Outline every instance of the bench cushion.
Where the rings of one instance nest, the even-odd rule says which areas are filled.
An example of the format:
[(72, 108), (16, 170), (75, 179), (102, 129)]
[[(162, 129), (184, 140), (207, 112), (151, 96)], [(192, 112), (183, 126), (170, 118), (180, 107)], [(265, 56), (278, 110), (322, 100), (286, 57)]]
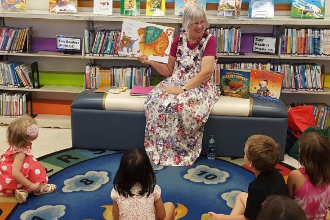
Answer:
[[(225, 96), (221, 96), (214, 106), (211, 111), (211, 115), (236, 116), (264, 117), (275, 118), (287, 118), (287, 113), (285, 105), (281, 101), (277, 103), (258, 99), (256, 98), (245, 99)], [(110, 110), (115, 111), (136, 111), (140, 112), (144, 111), (144, 105), (145, 97), (130, 96), (129, 91), (123, 92), (119, 94), (96, 93), (92, 90), (86, 90), (79, 94), (72, 103), (71, 108), (84, 109)]]

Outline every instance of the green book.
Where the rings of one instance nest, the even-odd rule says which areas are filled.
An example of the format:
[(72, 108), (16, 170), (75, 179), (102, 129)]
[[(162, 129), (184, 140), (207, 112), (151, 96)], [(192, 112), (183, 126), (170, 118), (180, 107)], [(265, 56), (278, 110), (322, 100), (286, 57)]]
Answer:
[(140, 13), (140, 0), (121, 0), (120, 9), (121, 16), (122, 15), (139, 15)]

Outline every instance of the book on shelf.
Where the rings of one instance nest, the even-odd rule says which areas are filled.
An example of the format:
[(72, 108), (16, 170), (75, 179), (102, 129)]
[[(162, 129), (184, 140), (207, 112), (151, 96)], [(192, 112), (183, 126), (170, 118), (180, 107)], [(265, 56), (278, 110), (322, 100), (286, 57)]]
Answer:
[(197, 4), (201, 6), (206, 13), (206, 0), (175, 0), (175, 4), (174, 13), (175, 16), (183, 16), (184, 10), (186, 5), (191, 4)]
[(221, 92), (224, 96), (228, 96), (248, 99), (249, 98), (250, 78), (250, 70), (234, 69), (221, 69), (220, 72), (220, 88)]
[(242, 1), (240, 0), (219, 0), (218, 9), (217, 15), (227, 17), (240, 17), (241, 9), (241, 5)]
[(122, 26), (122, 30), (120, 40), (119, 54), (124, 56), (135, 57), (142, 55), (147, 55), (149, 60), (153, 60), (164, 63), (168, 62), (171, 44), (173, 39), (174, 28), (165, 26), (158, 25), (137, 21), (132, 20), (124, 19)]
[(26, 0), (1, 0), (1, 10), (6, 11), (16, 11), (25, 10), (27, 9), (26, 4)]
[(272, 18), (274, 17), (275, 5), (274, 7), (275, 3), (274, 0), (250, 0), (249, 4), (248, 17), (251, 18)]
[(250, 73), (250, 96), (264, 100), (270, 101), (277, 102), (279, 101), (282, 89), (283, 79), (283, 74), (279, 72), (272, 71), (260, 70), (252, 69)]
[(133, 96), (145, 96), (149, 94), (149, 92), (156, 86), (149, 86), (143, 87), (145, 86), (140, 86), (134, 85), (130, 91), (130, 95)]
[(146, 15), (149, 16), (164, 16), (165, 14), (165, 6), (166, 0), (147, 0), (146, 3)]
[(112, 15), (113, 11), (113, 0), (94, 0), (93, 9), (93, 13), (95, 14), (108, 15)]
[(77, 13), (78, 0), (49, 0), (49, 6), (48, 8), (49, 12), (62, 13)]
[(94, 92), (99, 93), (109, 93), (118, 94), (122, 92), (124, 92), (129, 88), (127, 87), (123, 87), (109, 86), (106, 86), (102, 87), (98, 89), (94, 90)]
[(301, 1), (303, 0), (292, 0), (291, 9), (291, 17), (296, 18), (307, 18), (324, 19), (325, 15), (325, 0), (307, 0)]
[(140, 13), (140, 0), (121, 0), (120, 3), (120, 14), (123, 15), (139, 15)]

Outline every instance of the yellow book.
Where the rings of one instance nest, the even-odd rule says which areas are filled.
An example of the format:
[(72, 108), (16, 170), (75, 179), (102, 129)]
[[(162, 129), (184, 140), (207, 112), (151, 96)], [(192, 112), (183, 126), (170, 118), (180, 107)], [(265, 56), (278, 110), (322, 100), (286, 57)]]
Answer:
[(147, 0), (146, 3), (146, 15), (149, 16), (164, 16), (165, 14), (165, 0)]
[(324, 87), (329, 88), (330, 88), (330, 73), (326, 73), (328, 74), (325, 74), (324, 85)]

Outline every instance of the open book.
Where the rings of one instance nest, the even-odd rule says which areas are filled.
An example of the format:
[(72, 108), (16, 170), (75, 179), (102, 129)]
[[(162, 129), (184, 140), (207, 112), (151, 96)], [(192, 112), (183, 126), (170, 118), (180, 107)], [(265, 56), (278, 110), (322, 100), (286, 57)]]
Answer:
[(95, 90), (94, 92), (99, 93), (109, 93), (118, 94), (122, 92), (124, 92), (129, 88), (127, 87), (122, 87), (110, 86), (106, 86)]

